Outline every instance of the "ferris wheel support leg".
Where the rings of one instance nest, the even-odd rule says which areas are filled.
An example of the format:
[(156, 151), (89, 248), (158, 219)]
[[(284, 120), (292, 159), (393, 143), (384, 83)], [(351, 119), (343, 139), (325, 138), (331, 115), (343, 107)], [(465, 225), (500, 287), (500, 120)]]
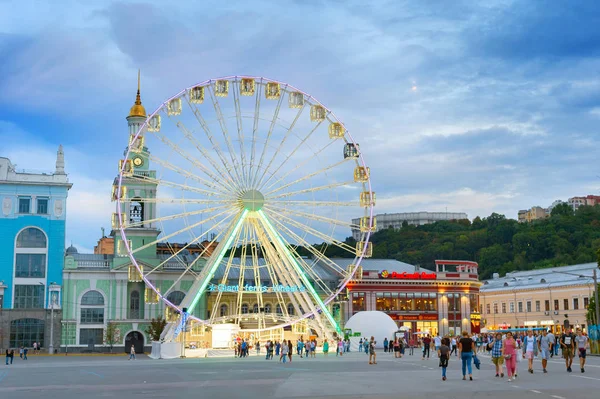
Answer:
[[(296, 259), (292, 255), (289, 250), (268, 219), (262, 210), (257, 211), (267, 230), (273, 241), (277, 243), (282, 251), (289, 260), (295, 271), (298, 275), (320, 309), (321, 310), (321, 314), (325, 316), (333, 328), (341, 335), (341, 329), (317, 293), (308, 280), (306, 275), (298, 264)], [(317, 313), (314, 317), (320, 317)]]
[[(188, 293), (181, 303), (179, 309), (187, 308), (190, 314), (196, 306), (222, 260), (227, 250), (228, 250), (247, 216), (248, 211), (244, 210), (240, 215), (238, 219), (231, 223), (228, 233), (223, 238), (215, 250), (205, 266), (202, 273), (198, 276), (188, 291)], [(172, 340), (177, 323), (169, 323), (160, 337), (166, 341)]]

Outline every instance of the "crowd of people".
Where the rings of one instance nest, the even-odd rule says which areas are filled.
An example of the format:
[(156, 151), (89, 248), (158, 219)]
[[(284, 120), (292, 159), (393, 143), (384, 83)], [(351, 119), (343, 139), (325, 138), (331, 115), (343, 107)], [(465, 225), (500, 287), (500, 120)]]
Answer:
[[(480, 361), (476, 354), (480, 351), (488, 352), (495, 367), (495, 377), (504, 378), (506, 369), (507, 381), (518, 378), (518, 363), (527, 361), (528, 372), (534, 374), (534, 359), (541, 359), (542, 372), (547, 373), (547, 363), (550, 358), (558, 355), (560, 349), (565, 362), (567, 372), (572, 372), (572, 364), (576, 353), (579, 358), (580, 372), (584, 373), (589, 339), (579, 328), (575, 333), (571, 331), (556, 336), (544, 329), (539, 333), (530, 330), (523, 334), (516, 334), (511, 331), (471, 335), (465, 331), (459, 336), (407, 335), (383, 339), (383, 352), (392, 354), (396, 358), (400, 358), (407, 354), (414, 355), (414, 348), (419, 348), (423, 360), (430, 358), (432, 352), (438, 356), (443, 381), (447, 380), (447, 368), (453, 355), (461, 360), (462, 380), (473, 380), (473, 366), (480, 369)], [(317, 339), (305, 340), (301, 337), (294, 345), (291, 340), (269, 340), (264, 345), (266, 352), (266, 360), (272, 360), (275, 355), (282, 363), (291, 362), (294, 351), (301, 358), (315, 358), (318, 345)], [(358, 350), (368, 355), (369, 364), (376, 364), (376, 342), (374, 337), (366, 338), (359, 339)], [(350, 351), (350, 339), (338, 339), (331, 343), (338, 357)], [(247, 357), (250, 346), (249, 341), (241, 339), (235, 347), (235, 357)], [(322, 353), (327, 357), (331, 344), (325, 339), (322, 344)], [(262, 346), (258, 341), (253, 346), (259, 356)]]

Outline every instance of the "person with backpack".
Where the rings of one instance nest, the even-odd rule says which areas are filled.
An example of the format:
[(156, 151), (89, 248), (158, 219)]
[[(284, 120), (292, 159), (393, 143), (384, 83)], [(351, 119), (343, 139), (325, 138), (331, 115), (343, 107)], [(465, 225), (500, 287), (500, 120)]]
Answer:
[(443, 338), (439, 347), (437, 351), (438, 356), (440, 360), (439, 365), (442, 369), (442, 380), (445, 381), (447, 380), (446, 371), (448, 366), (450, 354), (450, 340), (447, 338)]
[(374, 336), (371, 336), (371, 340), (369, 342), (369, 364), (377, 364), (376, 360), (376, 356), (375, 349), (376, 341), (374, 340)]
[(537, 337), (533, 335), (533, 331), (530, 329), (527, 334), (523, 339), (522, 352), (523, 359), (528, 359), (528, 371), (533, 375), (533, 361), (534, 357), (537, 357), (538, 353), (538, 344)]

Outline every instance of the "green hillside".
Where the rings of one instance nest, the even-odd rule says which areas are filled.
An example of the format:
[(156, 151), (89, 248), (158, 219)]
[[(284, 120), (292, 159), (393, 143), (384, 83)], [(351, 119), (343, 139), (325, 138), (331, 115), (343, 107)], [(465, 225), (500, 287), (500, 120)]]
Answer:
[[(480, 264), (480, 275), (482, 279), (491, 277), (492, 273), (499, 272), (502, 276), (506, 272), (593, 262), (597, 261), (596, 252), (600, 247), (600, 206), (582, 206), (575, 213), (566, 203), (553, 208), (552, 214), (549, 218), (528, 223), (518, 223), (517, 221), (495, 213), (486, 218), (475, 218), (472, 223), (468, 220), (444, 221), (417, 227), (405, 224), (400, 230), (389, 229), (378, 232), (371, 237), (374, 247), (373, 258), (391, 258), (426, 268), (434, 268), (434, 259), (473, 260)], [(343, 255), (334, 249), (330, 251), (330, 256)]]

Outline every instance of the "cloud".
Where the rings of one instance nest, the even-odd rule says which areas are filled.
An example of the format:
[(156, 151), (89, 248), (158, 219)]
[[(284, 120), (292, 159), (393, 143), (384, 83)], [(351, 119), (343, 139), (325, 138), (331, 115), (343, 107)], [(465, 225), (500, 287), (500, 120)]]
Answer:
[[(64, 144), (73, 187), (69, 204), (69, 233), (82, 248), (92, 248), (101, 227), (110, 224), (111, 203), (107, 202), (111, 182), (129, 134), (124, 119), (134, 99), (137, 68), (142, 70), (142, 100), (148, 112), (155, 109), (167, 98), (196, 82), (230, 74), (252, 74), (286, 81), (311, 94), (336, 113), (360, 145), (372, 173), (372, 184), (381, 202), (376, 211), (441, 210), (446, 208), (487, 217), (493, 210), (515, 218), (517, 210), (551, 203), (553, 199), (598, 192), (595, 149), (600, 145), (597, 132), (600, 104), (599, 11), (593, 2), (520, 2), (503, 0), (410, 2), (314, 1), (213, 1), (173, 3), (150, 0), (142, 2), (62, 2), (60, 6), (39, 5), (35, 2), (5, 2), (0, 5), (0, 101), (9, 138), (24, 137), (29, 141), (2, 140), (1, 154), (10, 153), (22, 167), (33, 168), (27, 151), (35, 149), (35, 167), (52, 164), (57, 143)], [(323, 142), (315, 141), (303, 150), (314, 151)]]

